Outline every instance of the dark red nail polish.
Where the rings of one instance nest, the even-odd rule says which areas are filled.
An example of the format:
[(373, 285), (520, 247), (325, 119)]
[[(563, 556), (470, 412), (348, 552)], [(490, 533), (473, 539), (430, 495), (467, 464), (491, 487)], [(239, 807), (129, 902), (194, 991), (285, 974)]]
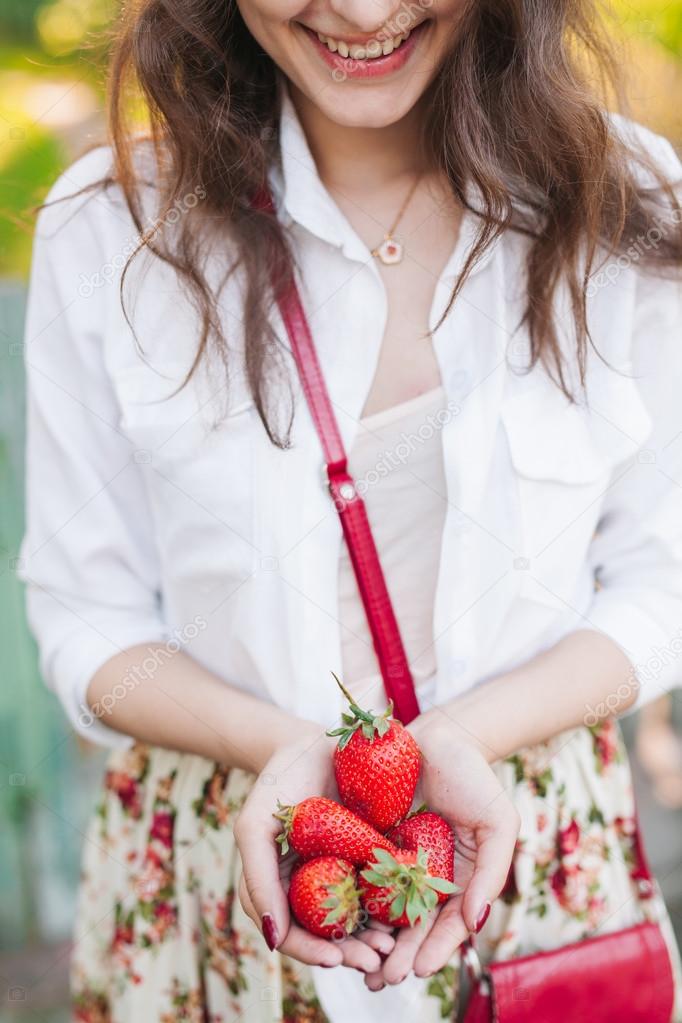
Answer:
[(265, 941), (271, 951), (276, 949), (279, 942), (279, 938), (277, 928), (273, 918), (268, 912), (262, 916), (262, 930)]
[(480, 911), (476, 919), (474, 933), (477, 934), (480, 932), (487, 920), (491, 909), (491, 904), (488, 900), (484, 905)]

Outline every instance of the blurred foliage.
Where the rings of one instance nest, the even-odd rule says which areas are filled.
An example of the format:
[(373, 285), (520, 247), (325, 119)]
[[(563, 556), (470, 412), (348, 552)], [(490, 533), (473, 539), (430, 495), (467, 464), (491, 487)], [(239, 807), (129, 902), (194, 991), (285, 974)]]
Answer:
[(678, 59), (682, 59), (682, 3), (658, 0), (616, 0), (610, 6), (615, 24), (628, 34), (656, 42), (665, 48)]
[[(29, 261), (32, 208), (44, 198), (46, 191), (62, 169), (87, 146), (102, 139), (104, 132), (102, 110), (109, 24), (115, 19), (120, 0), (0, 0), (0, 175), (3, 185), (0, 203), (0, 275), (25, 277)], [(610, 29), (624, 44), (622, 58), (633, 84), (632, 114), (682, 146), (682, 116), (678, 105), (682, 87), (682, 0), (603, 0)]]
[(80, 151), (101, 138), (108, 28), (119, 9), (116, 0), (0, 0), (0, 178), (2, 185), (0, 204), (0, 275), (25, 277), (29, 265), (34, 207), (42, 201), (58, 174)]
[(42, 46), (47, 54), (68, 55), (81, 47), (89, 34), (100, 31), (108, 26), (115, 14), (118, 4), (113, 0), (0, 0), (0, 29), (4, 37), (10, 37), (17, 43), (27, 43)]

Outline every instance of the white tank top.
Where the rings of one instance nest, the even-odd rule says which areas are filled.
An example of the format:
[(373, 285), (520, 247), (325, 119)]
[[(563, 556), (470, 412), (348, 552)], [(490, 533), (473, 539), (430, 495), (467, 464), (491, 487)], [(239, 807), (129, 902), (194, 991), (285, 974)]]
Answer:
[[(445, 390), (440, 386), (416, 398), (362, 419), (349, 458), (349, 467), (363, 497), (419, 697), (423, 704), (429, 697), (436, 670), (433, 640), (433, 611), (447, 501), (440, 432), (447, 413)], [(345, 683), (362, 705), (379, 709), (385, 705), (385, 693), (366, 618), (347, 548), (343, 543), (339, 569), (339, 601), (342, 641), (342, 660)]]

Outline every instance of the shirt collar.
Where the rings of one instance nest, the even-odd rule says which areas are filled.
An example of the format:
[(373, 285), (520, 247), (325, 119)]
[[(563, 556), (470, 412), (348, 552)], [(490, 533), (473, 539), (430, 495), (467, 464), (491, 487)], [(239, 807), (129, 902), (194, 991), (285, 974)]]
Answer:
[(273, 185), (280, 213), (318, 237), (332, 245), (342, 249), (349, 258), (366, 262), (371, 258), (369, 251), (353, 229), (321, 181), (310, 148), (287, 87), (283, 84), (280, 90), (281, 103), (280, 112), (280, 171), (274, 174)]

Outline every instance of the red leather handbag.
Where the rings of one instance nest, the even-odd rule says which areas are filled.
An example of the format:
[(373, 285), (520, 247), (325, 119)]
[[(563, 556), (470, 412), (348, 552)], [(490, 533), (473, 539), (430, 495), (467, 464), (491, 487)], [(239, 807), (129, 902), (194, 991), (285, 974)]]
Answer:
[[(566, 1019), (605, 1023), (670, 1023), (674, 999), (674, 985), (669, 955), (660, 927), (650, 921), (629, 928), (554, 950), (482, 966), (472, 941), (463, 948), (463, 975), (469, 979), (469, 1000), (460, 1018), (466, 1023), (517, 1023), (522, 1020), (537, 1023), (564, 1023)], [(276, 296), (311, 416), (322, 446), (329, 489), (338, 512), (370, 628), (387, 695), (393, 702), (395, 714), (406, 724), (419, 714), (414, 684), (363, 501), (348, 470), (346, 454), (296, 284), (293, 277)], [(634, 835), (635, 865), (632, 873), (640, 899), (649, 899), (655, 890), (638, 829)], [(270, 197), (264, 192), (253, 206), (275, 213)]]

